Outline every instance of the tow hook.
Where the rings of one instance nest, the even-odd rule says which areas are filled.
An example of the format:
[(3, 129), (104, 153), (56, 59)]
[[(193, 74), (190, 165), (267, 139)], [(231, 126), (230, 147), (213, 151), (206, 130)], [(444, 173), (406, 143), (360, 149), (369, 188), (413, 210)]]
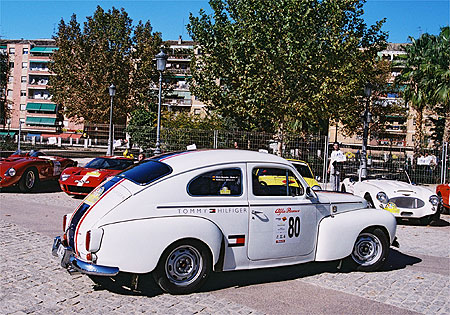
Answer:
[(392, 241), (392, 246), (398, 248), (400, 247), (399, 243), (397, 239), (397, 237), (395, 237), (393, 243)]

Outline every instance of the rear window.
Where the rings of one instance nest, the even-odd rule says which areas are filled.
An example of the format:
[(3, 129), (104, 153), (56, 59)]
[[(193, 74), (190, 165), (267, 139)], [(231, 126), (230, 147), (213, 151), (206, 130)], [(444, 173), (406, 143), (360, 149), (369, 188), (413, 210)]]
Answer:
[(310, 168), (306, 165), (299, 164), (293, 163), (294, 167), (295, 167), (302, 177), (310, 178), (314, 178), (312, 173), (311, 172)]
[(153, 160), (149, 160), (140, 163), (125, 171), (116, 176), (128, 179), (136, 183), (141, 185), (145, 185), (150, 183), (171, 173), (172, 169), (166, 164), (158, 161)]

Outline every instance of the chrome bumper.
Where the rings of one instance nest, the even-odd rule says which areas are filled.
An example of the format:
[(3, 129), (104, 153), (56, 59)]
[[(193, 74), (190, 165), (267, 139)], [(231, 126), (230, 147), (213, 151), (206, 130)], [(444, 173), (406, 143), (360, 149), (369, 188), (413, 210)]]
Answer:
[[(116, 276), (119, 272), (119, 268), (115, 267), (111, 267), (98, 265), (86, 262), (79, 259), (75, 256), (72, 248), (68, 247), (64, 247), (59, 236), (55, 237), (52, 248), (52, 255), (61, 258), (61, 266), (66, 269), (70, 272), (78, 271), (84, 274), (102, 276)], [(63, 254), (58, 256), (58, 249), (63, 245)]]

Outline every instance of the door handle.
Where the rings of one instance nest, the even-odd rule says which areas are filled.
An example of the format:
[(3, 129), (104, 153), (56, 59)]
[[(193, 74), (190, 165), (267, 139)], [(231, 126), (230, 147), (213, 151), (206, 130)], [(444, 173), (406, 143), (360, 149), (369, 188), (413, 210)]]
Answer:
[(263, 211), (253, 210), (252, 211), (253, 216), (254, 215), (263, 214), (264, 212)]

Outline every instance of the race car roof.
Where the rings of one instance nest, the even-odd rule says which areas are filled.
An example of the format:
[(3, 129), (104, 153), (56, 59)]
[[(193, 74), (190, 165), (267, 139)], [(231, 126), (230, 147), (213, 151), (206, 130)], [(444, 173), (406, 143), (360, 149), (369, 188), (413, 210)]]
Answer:
[(289, 165), (289, 162), (282, 158), (272, 154), (243, 150), (223, 149), (225, 150), (199, 150), (175, 152), (165, 154), (153, 157), (152, 160), (156, 160), (167, 164), (172, 168), (174, 172), (179, 172), (200, 167), (228, 163), (240, 163), (251, 162), (260, 163), (269, 162), (280, 163), (285, 165)]

